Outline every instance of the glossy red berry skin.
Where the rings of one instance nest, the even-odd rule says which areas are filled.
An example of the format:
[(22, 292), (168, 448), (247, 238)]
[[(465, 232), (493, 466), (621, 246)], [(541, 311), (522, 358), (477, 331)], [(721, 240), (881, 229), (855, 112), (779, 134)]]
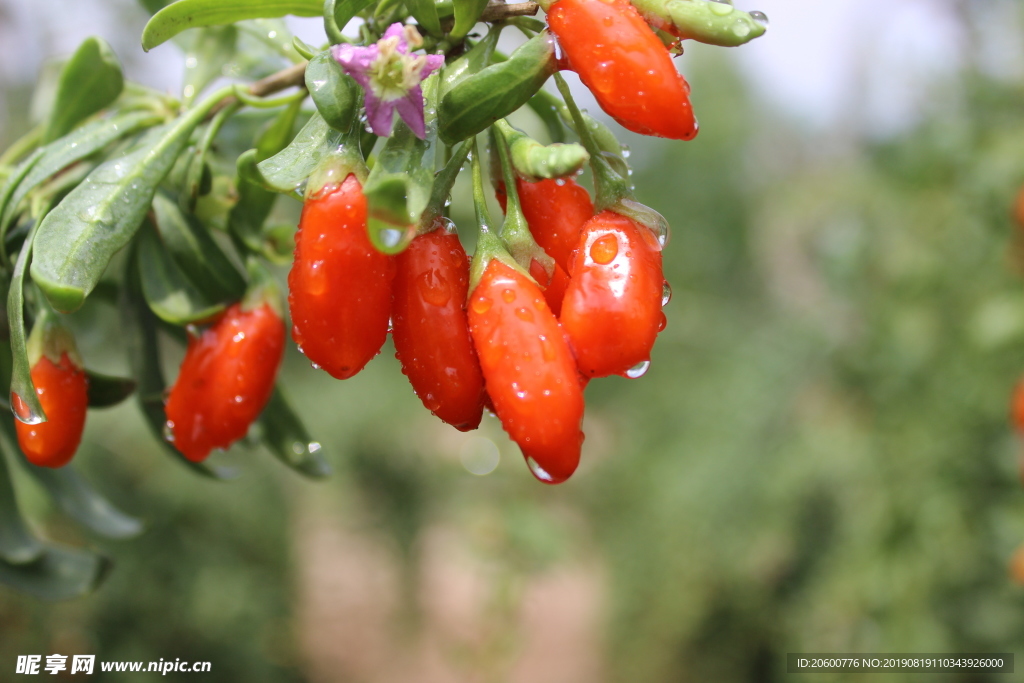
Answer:
[(328, 186), (305, 202), (295, 240), (294, 262), (288, 277), (292, 335), (297, 344), (310, 361), (338, 379), (353, 377), (379, 352), (387, 337), (395, 266), (393, 257), (381, 253), (374, 248), (367, 234), (367, 204), (358, 179), (350, 174), (340, 186)]
[(648, 24), (627, 0), (558, 0), (549, 10), (547, 19), (563, 50), (570, 69), (577, 72), (583, 82), (593, 93), (601, 108), (627, 129), (645, 135), (684, 140), (692, 139), (697, 134), (697, 124), (689, 99), (689, 85), (676, 70), (668, 50)]
[[(21, 450), (32, 464), (45, 467), (57, 468), (67, 464), (76, 452), (83, 433), (88, 403), (86, 374), (64, 353), (56, 365), (45, 354), (32, 366), (31, 375), (42, 408), (47, 417), (46, 423), (30, 424), (15, 420), (16, 433)], [(15, 412), (24, 415), (30, 411), (16, 394), (13, 398)]]
[(1011, 412), (1010, 410), (1011, 423), (1018, 433), (1024, 435), (1024, 378), (1020, 378), (1014, 388), (1011, 400)]
[(484, 393), (483, 377), (470, 334), (465, 306), (469, 277), (469, 261), (457, 235), (440, 227), (418, 237), (396, 258), (396, 273), (393, 286), (392, 334), (397, 356), (416, 393), (426, 408), (446, 422), (463, 431), (478, 428), (482, 416)]
[(552, 312), (556, 317), (560, 316), (563, 299), (570, 280), (568, 274), (556, 263), (552, 274), (549, 276), (544, 268), (535, 258), (530, 264), (530, 274), (541, 286), (545, 300)]
[(647, 229), (628, 218), (606, 210), (591, 219), (583, 228), (572, 266), (571, 279), (564, 298), (560, 320), (570, 339), (581, 372), (589, 378), (621, 374), (649, 359), (655, 339), (663, 324), (661, 307), (664, 283), (661, 254), (653, 237), (646, 234)]
[(584, 405), (582, 389), (573, 357), (558, 321), (548, 307), (539, 288), (526, 276), (497, 259), (491, 259), (469, 300), (469, 324), (485, 379), (487, 391), (503, 427), (520, 447), (535, 476), (544, 483), (560, 483), (569, 478), (578, 465), (583, 437), (581, 427)]
[[(567, 270), (582, 227), (594, 214), (594, 207), (587, 190), (570, 178), (550, 179), (533, 182), (517, 179), (516, 184), (522, 210), (535, 241), (562, 268)], [(499, 183), (497, 197), (502, 209), (506, 208), (507, 197), (503, 183)]]
[(206, 459), (213, 449), (226, 448), (246, 434), (251, 424), (262, 412), (272, 393), (278, 368), (282, 360), (286, 333), (283, 321), (270, 304), (262, 303), (248, 312), (236, 303), (198, 336), (191, 336), (177, 379), (172, 387), (165, 407), (170, 437), (174, 446), (189, 460), (196, 462)]

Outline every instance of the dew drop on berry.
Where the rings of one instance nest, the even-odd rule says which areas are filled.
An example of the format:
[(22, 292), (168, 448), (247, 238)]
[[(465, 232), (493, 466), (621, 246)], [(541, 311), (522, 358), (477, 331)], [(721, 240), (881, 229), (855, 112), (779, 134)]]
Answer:
[(417, 280), (417, 286), (420, 294), (426, 302), (434, 306), (439, 307), (445, 306), (451, 298), (451, 287), (449, 282), (438, 269), (430, 269), (422, 274)]
[(528, 309), (524, 307), (519, 307), (521, 308), (516, 309), (515, 313), (517, 317), (525, 322), (531, 322), (534, 320), (533, 313)]
[(672, 290), (670, 285), (666, 279), (663, 283), (661, 305), (663, 307), (667, 305), (670, 301), (672, 296)]
[(491, 308), (492, 302), (489, 298), (481, 296), (482, 297), (475, 298), (471, 304), (472, 311), (478, 314), (484, 314)]
[(508, 288), (502, 291), (502, 299), (507, 303), (512, 303), (516, 298), (516, 294), (514, 290), (510, 288)]
[(658, 326), (658, 332), (662, 331), (666, 328), (667, 324), (667, 319), (666, 315), (662, 312), (660, 314)]
[(618, 242), (615, 234), (607, 234), (600, 237), (592, 243), (589, 253), (592, 260), (596, 263), (601, 265), (605, 265), (613, 261), (618, 253)]
[(174, 430), (174, 422), (168, 419), (163, 426), (163, 437), (166, 441), (170, 443), (174, 443), (175, 439)]
[(531, 457), (527, 456), (526, 459), (527, 464), (532, 474), (539, 480), (546, 483), (550, 483), (554, 481), (554, 478), (545, 470)]
[(648, 359), (637, 364), (628, 370), (627, 370), (625, 374), (627, 378), (634, 379), (640, 378), (646, 374), (650, 366), (650, 362)]
[(16, 418), (21, 422), (25, 424), (33, 425), (43, 423), (44, 419), (42, 415), (32, 410), (15, 392), (11, 392), (11, 402), (12, 410)]

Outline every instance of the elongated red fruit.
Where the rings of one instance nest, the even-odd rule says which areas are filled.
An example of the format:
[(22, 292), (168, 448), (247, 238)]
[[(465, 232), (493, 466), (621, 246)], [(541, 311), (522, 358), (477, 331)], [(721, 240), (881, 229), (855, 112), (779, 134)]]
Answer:
[(601, 108), (627, 129), (642, 134), (689, 141), (695, 136), (698, 128), (689, 99), (690, 86), (676, 70), (668, 50), (628, 0), (559, 0), (551, 6), (547, 16), (549, 24), (563, 50), (570, 69), (577, 72), (583, 82), (593, 93)]
[(477, 428), (483, 415), (484, 381), (470, 334), (465, 306), (469, 277), (469, 261), (457, 235), (449, 232), (439, 225), (437, 229), (417, 237), (396, 259), (397, 270), (393, 286), (392, 334), (397, 356), (417, 395), (427, 409), (444, 421), (463, 431)]
[(495, 258), (490, 261), (469, 300), (469, 324), (485, 379), (487, 391), (504, 428), (521, 449), (533, 474), (544, 483), (560, 483), (569, 478), (578, 465), (583, 437), (581, 427), (584, 405), (582, 389), (575, 362), (560, 325), (548, 307), (539, 288), (529, 278)]
[(572, 266), (571, 277), (563, 302), (560, 320), (570, 339), (581, 372), (591, 378), (615, 374), (626, 375), (649, 360), (654, 341), (663, 324), (661, 307), (664, 284), (661, 254), (654, 245), (654, 238), (642, 234), (647, 229), (628, 218), (610, 211), (605, 211), (592, 218), (583, 228)]
[[(77, 449), (82, 437), (88, 404), (87, 379), (82, 369), (65, 352), (56, 364), (43, 354), (31, 369), (31, 376), (42, 408), (48, 420), (34, 425), (15, 420), (16, 431), (19, 444), (27, 459), (35, 465), (54, 468), (63, 466), (71, 460)], [(19, 396), (13, 395), (14, 411), (24, 416), (30, 412)]]
[[(581, 228), (594, 214), (594, 207), (587, 190), (570, 178), (542, 180), (532, 183), (517, 177), (516, 185), (523, 214), (537, 243), (563, 269), (568, 270), (573, 250), (577, 245)], [(506, 209), (507, 197), (503, 182), (499, 182), (496, 194), (502, 209)]]
[(284, 325), (278, 313), (266, 302), (247, 311), (239, 304), (235, 304), (198, 336), (191, 336), (176, 382), (171, 389), (166, 405), (167, 425), (172, 444), (188, 459), (197, 462), (204, 460), (214, 448), (226, 448), (246, 434), (251, 424), (260, 414), (271, 396), (278, 368), (283, 356), (285, 337)]
[(367, 205), (358, 178), (350, 174), (340, 186), (328, 186), (305, 201), (296, 238), (294, 262), (288, 277), (292, 335), (296, 343), (311, 362), (338, 379), (346, 379), (358, 373), (380, 350), (387, 336), (394, 272), (394, 258), (375, 250), (367, 234)]

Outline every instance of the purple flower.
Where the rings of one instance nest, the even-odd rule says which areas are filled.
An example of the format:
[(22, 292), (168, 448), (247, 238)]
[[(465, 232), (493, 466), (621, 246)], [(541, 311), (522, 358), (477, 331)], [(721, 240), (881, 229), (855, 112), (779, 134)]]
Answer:
[(342, 44), (331, 49), (333, 56), (343, 69), (363, 87), (368, 122), (375, 135), (388, 137), (392, 134), (394, 110), (420, 139), (425, 138), (424, 103), (420, 82), (443, 65), (444, 55), (411, 55), (410, 50), (422, 46), (422, 38), (414, 27), (396, 23), (391, 25), (377, 43), (364, 47)]

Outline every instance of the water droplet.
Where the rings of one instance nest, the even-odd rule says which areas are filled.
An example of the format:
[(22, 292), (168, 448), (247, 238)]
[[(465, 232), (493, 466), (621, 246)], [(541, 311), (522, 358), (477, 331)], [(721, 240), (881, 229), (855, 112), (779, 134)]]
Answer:
[(539, 340), (540, 338), (543, 357), (546, 362), (552, 362), (556, 357), (557, 353), (554, 344), (544, 335), (540, 335)]
[(11, 401), (12, 411), (17, 419), (21, 422), (25, 424), (33, 425), (43, 423), (44, 419), (42, 415), (32, 410), (15, 392), (11, 392), (10, 397)]
[(528, 308), (522, 307), (517, 309), (515, 313), (517, 317), (525, 322), (532, 322), (534, 319), (533, 314)]
[(710, 5), (710, 9), (713, 14), (720, 16), (725, 16), (730, 14), (734, 11), (734, 7), (730, 4), (726, 3), (719, 3), (717, 2)]
[(267, 37), (272, 40), (276, 38), (277, 36), (277, 32), (273, 30), (272, 30), (268, 32)]
[(459, 455), (461, 463), (466, 470), (474, 475), (483, 476), (490, 474), (496, 469), (500, 461), (500, 452), (496, 444), (491, 440), (484, 437), (474, 436), (466, 439), (460, 447)]
[(481, 296), (482, 297), (475, 298), (471, 304), (471, 309), (478, 314), (484, 314), (491, 308), (492, 302), (489, 298)]
[(637, 364), (625, 372), (627, 378), (634, 379), (640, 378), (646, 374), (650, 366), (650, 362), (648, 359)]
[(566, 180), (563, 178), (557, 178), (555, 181), (556, 185), (561, 186), (567, 185), (566, 184)]
[(770, 23), (768, 18), (766, 14), (760, 11), (754, 11), (749, 12), (750, 17), (757, 23), (766, 29), (768, 28)]
[(306, 446), (302, 442), (296, 441), (291, 445), (292, 452), (296, 455), (303, 455), (306, 451)]
[(312, 454), (318, 453), (322, 449), (322, 445), (317, 441), (313, 441), (308, 444), (308, 452)]
[(661, 303), (662, 307), (666, 306), (670, 302), (672, 295), (672, 290), (670, 285), (666, 279), (663, 283), (662, 296)]
[[(446, 234), (452, 235), (453, 234), (457, 234), (457, 228), (455, 222), (448, 217), (441, 218), (442, 228), (445, 230)], [(449, 201), (450, 204), (450, 198)]]
[(246, 337), (245, 332), (241, 331), (232, 336), (232, 341), (236, 343), (243, 341)]
[(173, 421), (167, 420), (163, 427), (163, 437), (166, 441), (173, 444), (175, 440), (174, 431), (175, 426)]
[(318, 363), (314, 362), (311, 362), (311, 366), (314, 370), (318, 370), (322, 368), (321, 367)]
[(448, 279), (444, 277), (441, 271), (437, 269), (430, 269), (422, 274), (418, 279), (417, 285), (421, 295), (426, 302), (434, 306), (439, 307), (445, 306), (451, 300), (451, 286)]
[(613, 261), (616, 257), (618, 253), (618, 240), (614, 234), (605, 234), (594, 241), (590, 247), (589, 254), (592, 260), (596, 263), (601, 265), (605, 265)]
[(733, 27), (732, 32), (739, 38), (743, 38), (750, 34), (751, 30), (749, 26), (743, 21), (738, 21)]
[(392, 333), (394, 329), (394, 326), (393, 317), (389, 317), (388, 321), (387, 330), (388, 333)]
[(244, 397), (241, 395), (235, 395), (233, 400), (236, 404), (240, 404), (244, 402)]
[(621, 156), (626, 159), (630, 158), (631, 154), (630, 148), (626, 145), (621, 145)]
[(527, 456), (526, 459), (527, 464), (532, 474), (539, 480), (546, 483), (550, 483), (554, 481), (554, 477), (545, 470), (531, 457)]
[(379, 238), (382, 244), (389, 248), (394, 248), (399, 245), (402, 239), (403, 233), (402, 231), (394, 228), (386, 228), (379, 231)]
[(667, 318), (665, 314), (661, 311), (659, 318), (658, 328), (658, 332), (662, 331), (666, 328), (667, 324)]
[(516, 298), (516, 294), (514, 290), (510, 288), (506, 288), (508, 289), (503, 290), (501, 295), (503, 300), (507, 303), (512, 303)]
[(296, 185), (294, 189), (296, 194), (304, 197), (308, 183), (308, 178), (303, 180)]
[(185, 64), (185, 69), (193, 69), (198, 66), (198, 62), (197, 58), (191, 56), (186, 59)]

